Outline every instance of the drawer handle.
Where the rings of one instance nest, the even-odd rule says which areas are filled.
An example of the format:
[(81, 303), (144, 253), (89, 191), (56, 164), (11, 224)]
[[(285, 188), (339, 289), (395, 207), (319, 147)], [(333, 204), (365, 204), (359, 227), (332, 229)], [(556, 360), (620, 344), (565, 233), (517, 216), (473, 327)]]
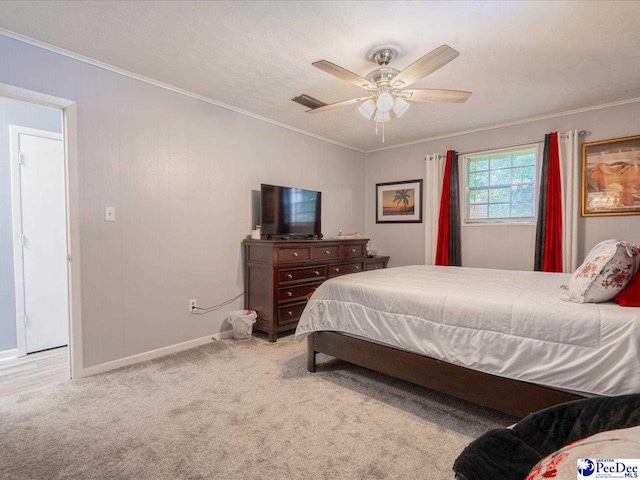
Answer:
[(287, 278), (292, 279), (293, 277), (293, 275), (289, 273), (288, 275), (287, 273)]
[(327, 256), (328, 254), (329, 256), (330, 252), (329, 250), (325, 250), (325, 252), (324, 252)]
[(296, 252), (292, 252), (292, 254), (294, 257), (298, 257), (298, 253)]
[(320, 272), (316, 270), (315, 272), (314, 270), (314, 274), (317, 276), (321, 275), (320, 274)]
[(359, 270), (360, 267), (356, 265), (354, 268), (356, 269), (354, 270)]
[(352, 248), (351, 251), (352, 253), (356, 253), (356, 249), (354, 248)]
[(334, 267), (334, 271), (336, 272), (340, 272), (340, 269), (336, 267), (335, 269)]
[(373, 265), (375, 266), (372, 268), (377, 269), (379, 268), (378, 265)]
[(287, 296), (292, 297), (293, 295), (294, 294), (290, 291), (288, 291), (287, 294)]
[(293, 316), (293, 311), (289, 311), (286, 313), (290, 316)]

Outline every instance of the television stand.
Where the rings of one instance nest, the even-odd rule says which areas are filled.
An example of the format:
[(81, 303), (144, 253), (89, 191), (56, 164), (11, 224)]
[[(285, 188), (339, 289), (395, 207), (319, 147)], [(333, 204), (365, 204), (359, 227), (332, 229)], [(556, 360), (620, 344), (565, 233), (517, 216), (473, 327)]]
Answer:
[[(367, 262), (366, 249), (368, 239), (306, 239), (267, 239), (259, 240), (247, 239), (243, 241), (244, 257), (244, 272), (245, 308), (255, 310), (259, 316), (253, 328), (269, 333), (269, 341), (276, 342), (279, 333), (295, 329), (307, 302), (307, 296), (326, 280), (341, 275), (365, 271), (371, 265)], [(378, 268), (385, 264), (379, 261)]]

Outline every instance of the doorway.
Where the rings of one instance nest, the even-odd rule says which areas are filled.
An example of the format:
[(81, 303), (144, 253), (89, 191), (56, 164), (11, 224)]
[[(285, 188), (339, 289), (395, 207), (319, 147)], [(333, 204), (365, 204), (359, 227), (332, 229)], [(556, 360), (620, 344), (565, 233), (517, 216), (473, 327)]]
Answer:
[[(70, 335), (69, 276), (66, 167), (63, 110), (10, 98), (0, 97), (0, 159), (3, 165), (0, 169), (0, 242), (5, 246), (0, 253), (0, 283), (6, 286), (0, 299), (0, 359), (13, 356), (22, 361), (2, 361), (0, 374), (13, 370), (10, 365), (25, 365), (25, 360), (32, 364), (36, 359), (56, 358), (56, 368), (51, 370), (51, 380), (70, 379), (69, 351)], [(18, 375), (12, 375), (19, 382)]]
[(10, 125), (10, 150), (12, 201), (17, 346), (18, 356), (55, 348), (67, 346), (69, 341), (69, 324), (65, 184), (64, 147), (62, 134), (54, 132)]

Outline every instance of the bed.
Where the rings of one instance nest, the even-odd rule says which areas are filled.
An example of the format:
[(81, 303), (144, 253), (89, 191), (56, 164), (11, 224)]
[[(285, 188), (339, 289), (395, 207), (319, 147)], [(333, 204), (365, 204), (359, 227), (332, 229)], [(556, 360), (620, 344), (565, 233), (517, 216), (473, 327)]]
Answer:
[(453, 267), (409, 266), (367, 272), (335, 278), (320, 286), (308, 303), (300, 319), (296, 332), (297, 339), (308, 337), (308, 370), (315, 371), (316, 353), (323, 353), (517, 416), (523, 416), (546, 407), (587, 396), (609, 396), (640, 392), (640, 308), (622, 308), (614, 303), (594, 304), (576, 304), (562, 300), (570, 275), (562, 274)]

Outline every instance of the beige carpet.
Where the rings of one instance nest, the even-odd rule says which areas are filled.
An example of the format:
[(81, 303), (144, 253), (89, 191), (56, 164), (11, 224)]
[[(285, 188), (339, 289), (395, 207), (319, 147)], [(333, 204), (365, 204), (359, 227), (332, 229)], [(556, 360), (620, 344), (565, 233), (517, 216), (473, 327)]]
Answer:
[(320, 355), (318, 374), (307, 373), (305, 345), (288, 336), (271, 345), (260, 337), (243, 343), (226, 340), (102, 375), (54, 386), (38, 392), (6, 397), (0, 400), (0, 477), (4, 479), (326, 479), (452, 479), (451, 465), (467, 443), (487, 430), (513, 423), (513, 418)]

